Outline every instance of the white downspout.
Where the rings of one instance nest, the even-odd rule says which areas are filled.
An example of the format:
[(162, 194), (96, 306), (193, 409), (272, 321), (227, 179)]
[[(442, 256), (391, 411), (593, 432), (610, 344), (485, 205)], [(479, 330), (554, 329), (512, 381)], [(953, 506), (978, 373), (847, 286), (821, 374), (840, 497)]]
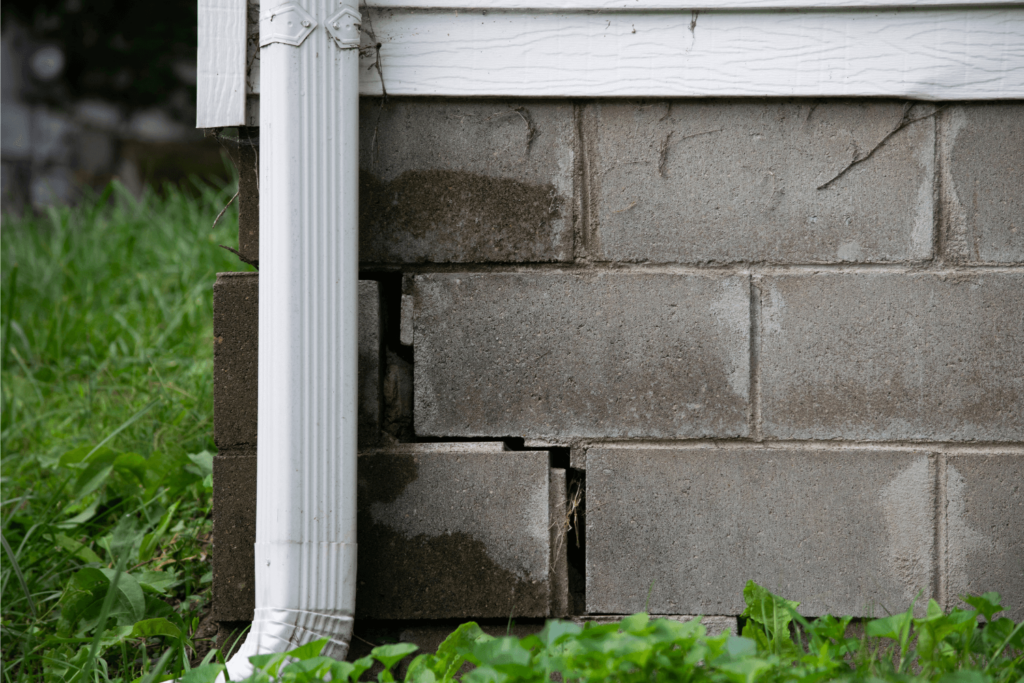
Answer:
[(237, 654), (228, 663), (228, 674), (235, 681), (250, 674), (250, 655), (282, 652), (323, 637), (331, 639), (323, 654), (343, 659), (352, 634), (355, 601), (356, 531), (358, 237), (358, 69), (359, 15), (354, 0), (302, 0), (286, 2), (263, 0), (260, 16), (261, 141), (260, 148), (260, 237), (257, 514), (255, 554), (255, 613), (251, 631)]

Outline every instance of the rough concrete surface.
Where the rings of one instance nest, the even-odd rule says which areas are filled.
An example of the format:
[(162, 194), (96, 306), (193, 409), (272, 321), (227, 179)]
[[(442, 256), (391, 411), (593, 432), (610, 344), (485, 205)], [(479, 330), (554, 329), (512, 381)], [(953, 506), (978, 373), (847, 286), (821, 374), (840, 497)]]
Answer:
[[(933, 236), (934, 117), (921, 118), (878, 144), (905, 120), (905, 103), (892, 101), (673, 101), (607, 102), (587, 106), (584, 117), (584, 138), (590, 166), (588, 252), (596, 258), (613, 261), (702, 263), (740, 261), (801, 263), (906, 261), (931, 258)], [(926, 117), (935, 107), (923, 103), (906, 112), (907, 119)], [(857, 160), (864, 160), (824, 187)]]
[(878, 272), (801, 275), (765, 277), (760, 283), (762, 332), (760, 355), (763, 428), (765, 436), (782, 439), (840, 439), (960, 441), (1021, 441), (1024, 435), (1024, 277), (1018, 273), (890, 273)]
[(259, 254), (259, 130), (242, 127), (239, 131), (239, 142), (233, 146), (228, 146), (238, 174), (238, 250), (243, 261), (258, 266)]
[(649, 595), (650, 613), (736, 615), (744, 609), (742, 590), (749, 579), (799, 603), (803, 615), (839, 614), (874, 615), (906, 609), (920, 589), (929, 597), (934, 583), (935, 469), (927, 453), (859, 449), (839, 450), (792, 450), (756, 448), (591, 448), (587, 455), (587, 611), (620, 614), (643, 610)]
[(942, 113), (940, 145), (943, 158), (943, 190), (946, 243), (950, 258), (969, 262), (1006, 263), (1024, 263), (1024, 103), (985, 103), (958, 105)]
[(573, 196), (574, 144), (573, 105), (548, 101), (460, 101), (417, 98), (392, 98), (383, 103), (377, 98), (362, 98), (360, 108), (360, 258), (362, 262), (393, 263), (447, 262), (539, 262), (571, 260), (573, 252), (572, 200)]
[(979, 454), (947, 455), (945, 491), (946, 529), (946, 595), (950, 605), (959, 604), (958, 596), (979, 594), (989, 591), (999, 591), (1003, 604), (1009, 608), (1004, 614), (1018, 622), (1024, 619), (1024, 454), (985, 455)]
[(258, 340), (258, 273), (218, 273), (214, 286), (214, 436), (218, 449), (251, 448), (256, 447)]
[(254, 555), (256, 506), (256, 453), (251, 451), (243, 454), (215, 456), (213, 476), (213, 530), (214, 538), (213, 567), (213, 613), (216, 621), (251, 621), (254, 610)]
[(418, 435), (448, 436), (591, 437), (744, 437), (748, 432), (749, 360), (749, 284), (747, 276), (705, 276), (614, 272), (597, 274), (533, 273), (435, 274), (416, 277), (415, 424)]
[(359, 309), (358, 314), (358, 383), (358, 442), (360, 448), (374, 446), (380, 442), (382, 422), (383, 378), (381, 312), (379, 284), (374, 281), (361, 280), (358, 284)]
[(487, 617), (543, 617), (551, 613), (549, 464), (547, 451), (500, 452), (492, 447), (464, 447), (431, 450), (397, 447), (393, 450), (362, 454), (359, 459), (359, 512), (358, 523), (359, 563), (356, 618), (401, 619)]
[[(255, 448), (257, 438), (259, 286), (259, 273), (218, 273), (214, 288), (214, 432), (218, 449)], [(359, 281), (359, 401), (358, 410), (360, 447), (378, 445), (380, 438), (382, 388), (380, 312), (378, 283), (371, 281)]]

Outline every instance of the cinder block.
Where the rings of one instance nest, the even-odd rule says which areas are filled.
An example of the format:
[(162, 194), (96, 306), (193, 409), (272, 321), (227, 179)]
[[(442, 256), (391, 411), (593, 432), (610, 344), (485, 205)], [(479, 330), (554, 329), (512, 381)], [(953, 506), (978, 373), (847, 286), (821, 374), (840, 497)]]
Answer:
[(765, 277), (761, 283), (762, 297), (760, 358), (763, 429), (765, 436), (783, 439), (838, 439), (960, 441), (1019, 441), (1024, 439), (1024, 292), (1024, 275), (1011, 273), (875, 273), (840, 273)]
[(591, 448), (587, 455), (587, 607), (591, 613), (628, 613), (643, 610), (649, 599), (650, 613), (736, 615), (744, 609), (743, 587), (751, 579), (800, 605), (801, 614), (882, 614), (906, 609), (920, 589), (929, 597), (934, 583), (936, 475), (931, 457), (925, 453), (869, 450), (793, 450), (746, 448)]
[[(551, 550), (557, 531), (552, 529), (551, 510), (564, 509), (564, 470), (549, 470), (547, 451), (508, 452), (500, 442), (480, 443), (465, 442), (444, 444), (403, 444), (392, 450), (360, 454), (358, 465), (359, 486), (357, 619), (416, 619), (546, 617), (568, 605), (566, 567)], [(254, 606), (254, 556), (257, 459), (250, 456), (216, 456), (214, 482), (214, 609), (217, 621), (251, 620)]]
[(256, 448), (258, 340), (258, 273), (233, 273), (218, 273), (214, 286), (214, 438), (219, 449)]
[[(219, 450), (256, 447), (257, 430), (258, 364), (258, 277), (258, 273), (218, 273), (214, 289), (214, 434)], [(380, 303), (378, 283), (374, 281), (359, 281), (359, 441), (361, 448), (376, 445), (380, 440), (382, 368), (381, 359)]]
[(1024, 263), (1024, 104), (1017, 102), (969, 104), (956, 106), (943, 113), (940, 142), (943, 159), (943, 190), (946, 248), (950, 258), (968, 262), (991, 263)]
[(747, 276), (708, 276), (617, 272), (590, 274), (531, 272), (513, 273), (423, 275), (416, 278), (415, 422), (417, 434), (442, 436), (601, 437), (730, 437), (748, 434), (749, 338), (749, 284)]
[(997, 590), (1003, 598), (1002, 603), (1009, 608), (1004, 614), (1018, 622), (1024, 619), (1024, 454), (993, 455), (969, 454), (947, 456), (945, 490), (946, 532), (946, 588), (948, 605), (959, 604), (959, 597)]
[(461, 102), (420, 99), (361, 99), (360, 166), (360, 261), (384, 263), (451, 262), (542, 262), (571, 260), (573, 252), (572, 208), (574, 157), (574, 129), (572, 104), (547, 101), (500, 102), (496, 101)]
[(503, 452), (501, 443), (487, 444), (402, 445), (390, 450), (359, 456), (359, 514), (358, 521), (359, 567), (356, 618), (389, 619), (520, 617), (548, 617), (552, 603), (550, 506), (548, 453), (543, 451)]
[(254, 594), (254, 550), (255, 536), (257, 459), (253, 451), (238, 455), (217, 455), (214, 459), (213, 484), (213, 527), (214, 541), (213, 564), (213, 617), (219, 622), (240, 621), (251, 621), (255, 607)]
[[(882, 262), (929, 259), (932, 253), (933, 223), (934, 120), (932, 104), (917, 105), (905, 113), (904, 102), (866, 101), (799, 102), (672, 101), (650, 103), (608, 102), (587, 106), (584, 117), (584, 137), (590, 171), (588, 249), (593, 257), (609, 261), (702, 263), (746, 261), (780, 263)], [(887, 138), (905, 119), (919, 119)]]

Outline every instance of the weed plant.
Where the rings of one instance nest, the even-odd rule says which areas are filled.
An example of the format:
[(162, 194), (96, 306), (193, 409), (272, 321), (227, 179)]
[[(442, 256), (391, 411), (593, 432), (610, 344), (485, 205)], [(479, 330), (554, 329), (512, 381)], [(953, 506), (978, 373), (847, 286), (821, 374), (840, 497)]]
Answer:
[(172, 188), (135, 199), (118, 184), (76, 208), (55, 208), (38, 216), (4, 217), (2, 244), (2, 414), (0, 418), (2, 457), (2, 627), (3, 681), (131, 680), (160, 668), (173, 674), (187, 669), (200, 644), (193, 641), (210, 596), (209, 546), (212, 475), (212, 285), (216, 271), (251, 270), (218, 244), (233, 244), (238, 214), (229, 208), (215, 228), (210, 226), (235, 191), (196, 183), (189, 193)]
[[(861, 637), (850, 637), (851, 617), (806, 620), (796, 611), (798, 606), (749, 581), (744, 591), (743, 634), (709, 637), (699, 619), (684, 623), (637, 613), (611, 625), (550, 620), (538, 634), (524, 638), (488, 636), (474, 622), (462, 625), (439, 646), (436, 653), (419, 655), (407, 666), (404, 683), (501, 683), (598, 682), (631, 683), (664, 682), (697, 683), (817, 683), (824, 681), (923, 683), (1016, 683), (1024, 679), (1024, 624), (995, 616), (1003, 610), (997, 593), (966, 597), (972, 609), (954, 609), (947, 613), (931, 600), (923, 617), (915, 618), (913, 605), (904, 613), (866, 622)], [(378, 661), (382, 666), (377, 683), (395, 683), (394, 666), (418, 649), (414, 644), (400, 643), (376, 647), (368, 656), (352, 662), (338, 662), (319, 655), (327, 641), (319, 641), (285, 654), (250, 657), (257, 671), (246, 680), (252, 683), (311, 683), (325, 681), (357, 683)], [(224, 667), (212, 663), (190, 671), (189, 683), (213, 683)], [(467, 674), (464, 664), (476, 666)]]

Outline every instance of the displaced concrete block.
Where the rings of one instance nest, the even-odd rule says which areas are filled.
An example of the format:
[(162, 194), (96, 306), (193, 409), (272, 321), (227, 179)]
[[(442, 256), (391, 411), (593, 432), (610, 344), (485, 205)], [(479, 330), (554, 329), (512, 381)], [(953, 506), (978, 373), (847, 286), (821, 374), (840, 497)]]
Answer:
[[(357, 619), (411, 619), (545, 617), (564, 612), (568, 603), (566, 563), (551, 549), (559, 531), (551, 524), (552, 511), (564, 510), (564, 470), (550, 470), (546, 451), (509, 452), (501, 442), (463, 443), (403, 444), (392, 450), (359, 454), (358, 465), (359, 486)], [(254, 609), (254, 555), (257, 458), (250, 456), (216, 456), (214, 475), (215, 540), (214, 569), (214, 608), (217, 621), (250, 620)]]
[(256, 510), (256, 482), (257, 460), (253, 451), (238, 455), (219, 455), (214, 457), (213, 484), (213, 531), (214, 537), (213, 568), (213, 609), (214, 619), (221, 622), (232, 621), (251, 621), (255, 609), (254, 556)]
[(1024, 275), (1012, 273), (891, 273), (875, 272), (766, 277), (760, 282), (762, 333), (760, 356), (763, 434), (782, 439), (841, 439), (959, 441), (1019, 441), (1024, 439), (1024, 294)]
[[(702, 263), (747, 261), (778, 263), (884, 262), (929, 259), (932, 253), (933, 215), (934, 120), (932, 104), (917, 105), (907, 111), (903, 102), (865, 101), (800, 102), (672, 101), (650, 103), (608, 102), (587, 106), (584, 117), (584, 143), (589, 154), (588, 250), (593, 257), (609, 261)], [(920, 118), (897, 132), (886, 137), (907, 120)]]
[(985, 103), (960, 105), (942, 113), (940, 148), (943, 159), (943, 190), (946, 248), (950, 258), (967, 262), (1002, 263), (1024, 263), (1024, 103)]
[(546, 101), (501, 102), (493, 101), (460, 102), (417, 99), (361, 99), (360, 170), (360, 260), (365, 263), (471, 262), (542, 262), (571, 260), (573, 252), (572, 210), (574, 157), (574, 129), (572, 104)]
[(219, 449), (256, 448), (258, 340), (258, 273), (228, 273), (218, 273), (214, 286), (214, 438)]
[[(258, 273), (219, 273), (214, 288), (214, 429), (215, 441), (220, 451), (256, 447), (257, 432), (258, 362)], [(378, 283), (374, 281), (359, 281), (359, 442), (361, 447), (376, 445), (380, 441), (382, 368), (380, 357), (382, 340)]]
[(552, 611), (551, 544), (548, 453), (543, 451), (503, 452), (501, 444), (410, 444), (359, 456), (359, 485), (357, 618), (392, 619), (518, 617), (545, 617)]
[(655, 438), (747, 436), (748, 430), (749, 342), (749, 284), (747, 276), (710, 276), (614, 272), (594, 274), (533, 273), (435, 274), (416, 277), (415, 423), (417, 434), (438, 436), (605, 437), (651, 437)]
[(1002, 604), (1010, 608), (1000, 616), (1007, 616), (1018, 622), (1024, 619), (1024, 453), (992, 455), (974, 454), (950, 455), (946, 457), (945, 501), (946, 523), (946, 583), (947, 605), (960, 604), (959, 596), (998, 591), (1002, 597)]
[(836, 614), (875, 615), (906, 609), (920, 589), (929, 597), (934, 583), (936, 469), (927, 453), (859, 449), (831, 450), (794, 450), (754, 448), (622, 448), (591, 448), (587, 455), (587, 611), (622, 614), (643, 610), (648, 598), (652, 614), (738, 615), (744, 608), (743, 587), (751, 579), (787, 598), (801, 602), (800, 612), (806, 615)]

